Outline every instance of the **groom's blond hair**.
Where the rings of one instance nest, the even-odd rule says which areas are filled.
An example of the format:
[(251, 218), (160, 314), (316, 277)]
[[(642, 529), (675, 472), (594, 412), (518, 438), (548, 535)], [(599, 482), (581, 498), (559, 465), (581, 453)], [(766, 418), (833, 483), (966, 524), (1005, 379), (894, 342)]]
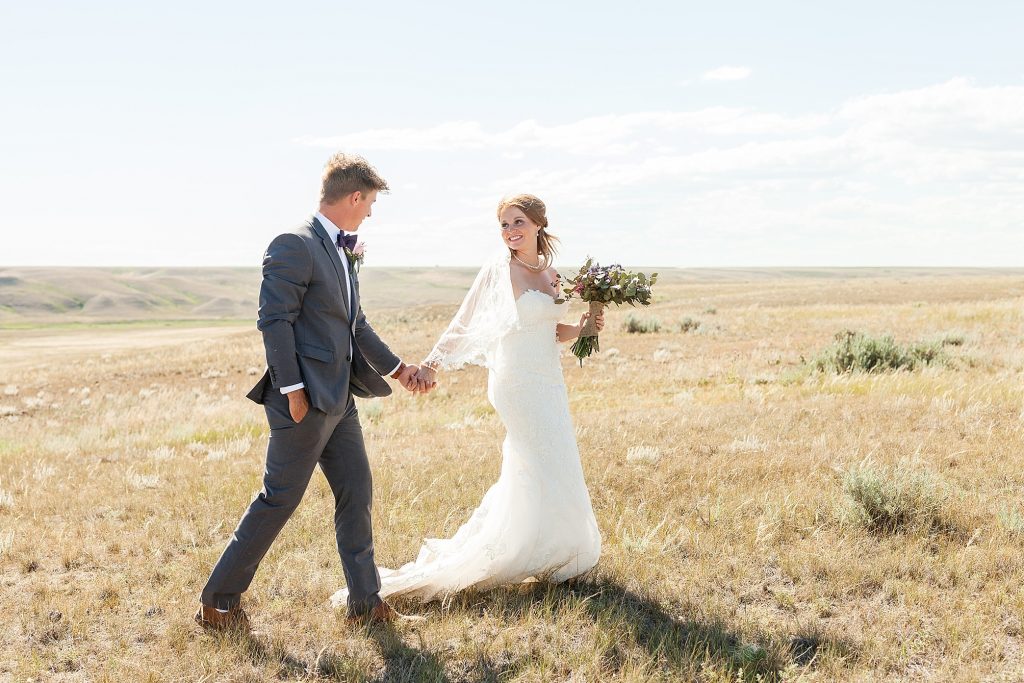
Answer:
[(321, 203), (333, 204), (354, 192), (359, 191), (365, 193), (372, 191), (385, 192), (389, 190), (388, 184), (366, 160), (360, 156), (338, 152), (330, 158), (324, 168), (322, 179)]

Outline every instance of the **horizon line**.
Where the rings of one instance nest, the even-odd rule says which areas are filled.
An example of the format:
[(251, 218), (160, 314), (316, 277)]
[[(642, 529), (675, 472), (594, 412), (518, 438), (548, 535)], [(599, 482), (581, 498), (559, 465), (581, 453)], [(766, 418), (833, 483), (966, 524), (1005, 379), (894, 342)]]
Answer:
[[(803, 264), (765, 265), (712, 265), (690, 266), (641, 264), (633, 267), (644, 268), (657, 268), (667, 270), (730, 270), (753, 269), (827, 269), (832, 270), (855, 269), (899, 269), (903, 270), (922, 269), (999, 270), (1017, 270), (1024, 271), (1024, 265), (877, 265), (871, 264), (849, 265)], [(155, 269), (245, 269), (260, 270), (262, 265), (232, 265), (228, 264), (212, 265), (166, 265), (141, 264), (129, 265), (119, 264), (85, 265), (50, 264), (43, 265), (33, 264), (0, 264), (0, 270), (11, 269)], [(398, 269), (451, 268), (478, 268), (479, 264), (434, 264), (430, 265), (376, 265), (368, 267), (373, 270)]]

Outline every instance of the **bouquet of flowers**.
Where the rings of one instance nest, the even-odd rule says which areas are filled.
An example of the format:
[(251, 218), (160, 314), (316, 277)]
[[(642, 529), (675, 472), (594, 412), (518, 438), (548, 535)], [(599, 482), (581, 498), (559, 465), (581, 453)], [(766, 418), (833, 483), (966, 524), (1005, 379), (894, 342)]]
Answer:
[(627, 303), (633, 306), (639, 304), (647, 307), (651, 301), (651, 289), (657, 279), (657, 273), (653, 273), (649, 278), (643, 274), (627, 271), (619, 264), (603, 267), (589, 258), (576, 276), (568, 281), (569, 286), (564, 288), (567, 300), (578, 295), (581, 300), (589, 303), (590, 316), (582, 329), (578, 338), (572, 347), (572, 352), (580, 361), (581, 367), (584, 358), (599, 350), (599, 343), (595, 320), (601, 309), (611, 303), (619, 305)]

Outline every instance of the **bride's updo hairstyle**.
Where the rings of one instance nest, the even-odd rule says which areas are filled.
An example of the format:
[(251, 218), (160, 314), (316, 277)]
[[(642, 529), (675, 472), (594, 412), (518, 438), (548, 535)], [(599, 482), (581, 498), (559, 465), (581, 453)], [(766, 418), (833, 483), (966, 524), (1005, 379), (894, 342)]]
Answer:
[(497, 212), (499, 219), (502, 211), (510, 207), (519, 208), (532, 222), (540, 227), (537, 244), (538, 252), (550, 265), (556, 252), (556, 246), (559, 242), (558, 238), (547, 232), (548, 222), (546, 215), (546, 207), (543, 201), (531, 194), (517, 194), (503, 198), (498, 205)]

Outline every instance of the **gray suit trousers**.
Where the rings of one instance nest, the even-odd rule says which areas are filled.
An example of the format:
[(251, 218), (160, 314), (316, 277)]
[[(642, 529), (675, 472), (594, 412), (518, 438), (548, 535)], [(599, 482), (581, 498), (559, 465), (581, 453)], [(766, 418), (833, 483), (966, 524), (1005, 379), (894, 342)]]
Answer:
[(363, 614), (379, 602), (380, 578), (375, 564), (371, 522), (372, 478), (354, 400), (350, 393), (344, 414), (331, 416), (312, 406), (301, 423), (296, 424), (290, 416), (287, 397), (268, 385), (262, 398), (271, 430), (262, 488), (241, 519), (201, 594), (202, 604), (226, 610), (240, 603), (241, 594), (249, 588), (259, 564), (301, 500), (315, 468), (318, 463), (332, 490), (335, 502), (334, 517), (337, 545), (350, 595), (348, 605), (350, 614)]

